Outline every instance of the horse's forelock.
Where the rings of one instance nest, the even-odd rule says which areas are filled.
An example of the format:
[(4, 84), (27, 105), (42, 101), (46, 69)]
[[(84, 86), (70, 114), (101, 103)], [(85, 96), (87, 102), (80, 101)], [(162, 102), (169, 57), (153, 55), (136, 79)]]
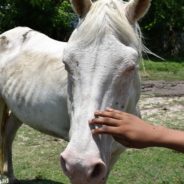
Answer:
[(110, 34), (115, 34), (124, 44), (128, 45), (130, 44), (134, 46), (137, 50), (141, 52), (142, 50), (142, 45), (140, 33), (139, 28), (138, 26), (132, 26), (127, 19), (123, 8), (124, 7), (126, 3), (118, 0), (101, 0), (94, 2), (90, 10), (86, 16), (85, 18), (81, 19), (81, 21), (76, 29), (72, 35), (69, 41), (74, 42), (72, 41), (79, 42), (82, 44), (89, 45), (94, 41), (98, 42), (102, 37), (110, 32)]

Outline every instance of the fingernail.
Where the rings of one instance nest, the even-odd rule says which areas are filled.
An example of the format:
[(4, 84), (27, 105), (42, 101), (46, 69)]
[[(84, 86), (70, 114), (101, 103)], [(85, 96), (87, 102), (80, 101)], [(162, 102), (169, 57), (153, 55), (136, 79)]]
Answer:
[(107, 107), (106, 110), (113, 111), (113, 109), (109, 107)]
[(95, 120), (95, 118), (94, 118), (90, 120), (90, 123), (93, 123)]
[(91, 130), (92, 134), (95, 134), (95, 129), (93, 129)]

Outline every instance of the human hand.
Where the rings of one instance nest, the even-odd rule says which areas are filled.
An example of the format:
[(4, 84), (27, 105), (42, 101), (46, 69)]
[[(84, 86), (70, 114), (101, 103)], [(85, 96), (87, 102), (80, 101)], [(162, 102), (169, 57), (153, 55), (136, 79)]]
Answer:
[(159, 137), (159, 132), (161, 132), (156, 130), (160, 128), (160, 127), (149, 124), (145, 122), (139, 118), (131, 114), (130, 114), (113, 109), (109, 108), (108, 108), (104, 111), (99, 111), (95, 112), (95, 118), (90, 121), (91, 126), (92, 125), (102, 125), (97, 128), (93, 129), (92, 130), (93, 135), (98, 134), (109, 134), (113, 136), (115, 140), (124, 145), (125, 146), (135, 148), (143, 148), (151, 146), (154, 146), (154, 144)]

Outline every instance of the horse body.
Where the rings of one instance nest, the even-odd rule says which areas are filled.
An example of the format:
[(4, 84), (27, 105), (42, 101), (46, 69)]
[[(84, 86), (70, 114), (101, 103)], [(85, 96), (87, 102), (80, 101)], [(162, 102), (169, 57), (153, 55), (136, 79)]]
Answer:
[[(43, 132), (52, 134), (59, 137), (67, 138), (68, 130), (68, 121), (66, 103), (66, 74), (62, 60), (62, 51), (65, 45), (65, 43), (55, 41), (42, 34), (29, 29), (27, 36), (22, 44), (13, 45), (11, 52), (16, 52), (13, 58), (4, 62), (4, 66), (0, 67), (1, 72), (0, 81), (1, 96), (6, 102), (15, 116), (21, 121)], [(6, 36), (6, 38), (11, 45), (14, 41), (9, 40), (9, 34), (13, 35), (13, 31), (18, 32), (20, 37), (21, 36), (26, 33), (26, 28), (15, 28), (15, 29), (5, 33), (0, 37)], [(10, 53), (2, 52), (3, 57)], [(20, 51), (13, 51), (14, 48)], [(19, 31), (22, 30), (23, 34)]]
[[(0, 106), (4, 107), (4, 101), (12, 113), (9, 115), (15, 118), (6, 117), (4, 125), (4, 137), (1, 134), (1, 143), (4, 142), (4, 150), (1, 145), (1, 155), (7, 155), (11, 155), (11, 143), (14, 137), (13, 135), (10, 142), (10, 135), (15, 134), (16, 130), (22, 122), (44, 133), (68, 140), (69, 123), (69, 119), (67, 107), (66, 94), (67, 83), (66, 82), (67, 75), (62, 62), (63, 50), (66, 43), (56, 41), (40, 33), (25, 27), (17, 27), (0, 35), (0, 95), (1, 102)], [(10, 156), (8, 158), (1, 162), (1, 173), (3, 172), (7, 174), (11, 181), (14, 179), (12, 165)], [(17, 127), (8, 127), (12, 124), (16, 125), (15, 120), (17, 123)], [(1, 116), (7, 112), (2, 110)], [(8, 122), (10, 118), (12, 122)]]

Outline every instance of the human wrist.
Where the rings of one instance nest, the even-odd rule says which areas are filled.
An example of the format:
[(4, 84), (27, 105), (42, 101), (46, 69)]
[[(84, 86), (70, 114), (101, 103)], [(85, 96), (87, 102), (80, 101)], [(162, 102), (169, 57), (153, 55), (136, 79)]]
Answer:
[(167, 128), (167, 133), (165, 134), (164, 143), (164, 147), (176, 150), (184, 153), (184, 131), (183, 131), (172, 129)]
[(162, 147), (167, 144), (168, 144), (168, 129), (165, 127), (158, 125), (153, 125), (153, 130), (152, 128), (153, 132), (149, 135), (151, 135), (150, 146), (155, 147)]
[(153, 142), (152, 146), (159, 147), (163, 147), (176, 150), (182, 152), (184, 152), (184, 132), (182, 131), (172, 129), (161, 126), (157, 126), (157, 133), (154, 141)]

